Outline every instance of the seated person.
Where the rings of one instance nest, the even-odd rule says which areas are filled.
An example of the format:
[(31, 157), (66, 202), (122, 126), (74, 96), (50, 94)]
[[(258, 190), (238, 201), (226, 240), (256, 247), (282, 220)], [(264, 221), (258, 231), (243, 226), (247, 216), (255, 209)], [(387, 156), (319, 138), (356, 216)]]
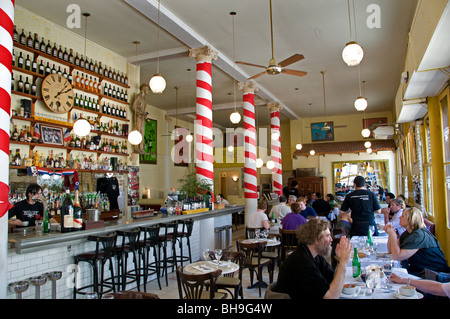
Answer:
[(281, 220), (282, 228), (285, 230), (295, 230), (300, 226), (306, 223), (307, 222), (305, 218), (300, 214), (300, 207), (298, 203), (293, 203), (291, 206), (292, 212), (288, 214)]
[(301, 212), (300, 212), (302, 216), (306, 219), (308, 219), (312, 217), (317, 217), (317, 213), (315, 211), (312, 207), (306, 206), (306, 201), (305, 197), (299, 197), (297, 200), (297, 202), (300, 206)]
[(287, 203), (287, 205), (289, 208), (291, 204), (295, 202), (296, 202), (297, 198), (297, 196), (293, 195), (289, 195)]
[(402, 267), (406, 268), (411, 275), (421, 276), (425, 268), (438, 272), (450, 272), (450, 270), (445, 259), (438, 240), (430, 232), (426, 227), (424, 223), (421, 210), (414, 207), (405, 209), (400, 218), (400, 225), (407, 230), (398, 238), (397, 234), (393, 225), (389, 224), (385, 226), (385, 232), (389, 235), (388, 244), (388, 252), (392, 254), (393, 259), (401, 261)]
[(428, 280), (418, 279), (420, 280), (412, 279), (407, 279), (409, 278), (399, 276), (394, 273), (392, 273), (389, 278), (391, 282), (402, 284), (407, 284), (415, 287), (419, 290), (423, 292), (438, 296), (444, 297), (446, 296), (450, 299), (450, 282), (443, 283), (438, 281)]
[(312, 207), (316, 212), (318, 216), (323, 216), (328, 217), (328, 215), (330, 212), (331, 211), (330, 204), (322, 198), (322, 194), (320, 192), (316, 192), (315, 195), (315, 200), (312, 204)]
[(338, 209), (339, 207), (335, 199), (333, 194), (330, 193), (326, 195), (326, 200), (330, 205), (330, 209), (332, 210), (337, 207)]
[(225, 199), (224, 198), (223, 194), (218, 194), (216, 197), (216, 203), (218, 204), (222, 204), (229, 205), (229, 202)]
[(291, 210), (286, 204), (286, 197), (282, 195), (282, 196), (279, 197), (279, 204), (276, 205), (272, 207), (270, 214), (271, 217), (273, 215), (275, 219), (280, 220), (284, 217), (291, 212)]
[(267, 206), (267, 202), (264, 200), (260, 200), (258, 203), (257, 211), (255, 212), (249, 212), (248, 217), (247, 223), (247, 227), (252, 228), (261, 228), (270, 229), (270, 225), (267, 214), (266, 215)]
[(390, 211), (391, 215), (393, 213), (392, 217), (389, 217), (389, 215), (385, 215), (384, 217), (385, 221), (385, 224), (391, 223), (398, 234), (398, 235), (402, 235), (405, 230), (400, 224), (400, 218), (403, 212), (404, 202), (404, 201), (398, 198), (396, 198), (391, 200), (390, 205)]
[(337, 224), (337, 227), (341, 229), (343, 234), (346, 236), (350, 236), (352, 224), (351, 212), (347, 213), (345, 213), (340, 215), (339, 220)]
[(16, 217), (16, 220), (10, 220), (9, 223), (18, 227), (35, 226), (35, 221), (43, 216), (44, 212), (44, 208), (43, 203), (36, 200), (40, 199), (42, 192), (42, 188), (37, 184), (30, 184), (26, 190), (26, 199), (18, 202), (8, 211), (9, 218)]
[(292, 254), (285, 260), (280, 269), (277, 281), (277, 292), (286, 293), (293, 299), (305, 300), (306, 299), (335, 299), (339, 298), (344, 284), (345, 278), (346, 267), (349, 260), (352, 247), (348, 238), (342, 236), (336, 247), (336, 255), (339, 260), (335, 272), (325, 258), (330, 257), (332, 248), (332, 239), (330, 231), (330, 222), (319, 218), (313, 218), (305, 224), (301, 226), (297, 229), (298, 246)]

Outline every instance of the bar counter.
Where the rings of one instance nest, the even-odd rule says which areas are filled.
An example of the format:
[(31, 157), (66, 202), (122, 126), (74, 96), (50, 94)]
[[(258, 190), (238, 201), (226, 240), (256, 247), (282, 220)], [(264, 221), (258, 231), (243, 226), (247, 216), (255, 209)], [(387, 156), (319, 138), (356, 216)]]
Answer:
[(10, 247), (15, 249), (16, 254), (23, 254), (56, 247), (81, 240), (86, 240), (89, 235), (104, 235), (119, 230), (130, 230), (142, 226), (148, 226), (160, 223), (167, 223), (176, 220), (184, 220), (188, 219), (199, 220), (207, 218), (216, 217), (244, 211), (244, 206), (238, 205), (234, 206), (229, 206), (222, 209), (215, 210), (192, 214), (180, 215), (164, 215), (160, 212), (156, 215), (152, 217), (135, 219), (130, 218), (105, 222), (105, 227), (87, 230), (65, 233), (54, 231), (49, 232), (51, 233), (37, 235), (33, 230), (24, 236), (23, 233), (11, 233), (8, 240)]
[[(85, 253), (95, 249), (95, 242), (87, 241), (88, 235), (103, 235), (119, 230), (130, 230), (142, 226), (147, 226), (179, 220), (193, 219), (194, 223), (191, 238), (192, 261), (196, 261), (202, 258), (202, 250), (206, 248), (214, 249), (215, 244), (215, 229), (232, 224), (232, 214), (245, 211), (245, 206), (237, 205), (209, 211), (192, 214), (167, 216), (160, 213), (152, 217), (135, 219), (122, 219), (110, 221), (105, 221), (105, 227), (66, 233), (52, 231), (48, 234), (36, 234), (34, 230), (26, 234), (20, 233), (10, 233), (8, 239), (9, 243), (7, 267), (8, 271), (8, 283), (24, 280), (30, 277), (39, 276), (47, 272), (56, 271), (62, 271), (62, 278), (57, 281), (57, 299), (71, 299), (73, 290), (71, 284), (75, 271), (79, 272), (80, 279), (80, 286), (92, 281), (90, 268), (86, 265), (82, 265), (78, 270), (74, 268), (74, 256), (81, 253)], [(41, 298), (47, 299), (51, 297), (50, 284), (47, 283), (41, 287)], [(33, 299), (35, 288), (30, 286), (23, 294), (23, 299)], [(12, 299), (16, 297), (13, 293), (8, 292), (8, 298)], [(132, 258), (128, 260), (129, 266), (134, 267), (131, 263)], [(133, 289), (133, 285), (128, 285), (127, 289)], [(187, 252), (187, 248), (184, 243), (184, 251)], [(153, 275), (150, 280), (156, 279)], [(153, 292), (158, 294), (158, 290)]]

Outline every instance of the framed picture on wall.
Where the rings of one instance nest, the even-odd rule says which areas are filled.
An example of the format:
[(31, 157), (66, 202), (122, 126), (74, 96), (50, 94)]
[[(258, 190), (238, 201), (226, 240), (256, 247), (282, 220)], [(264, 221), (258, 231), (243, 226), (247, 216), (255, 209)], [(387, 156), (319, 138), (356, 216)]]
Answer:
[(363, 119), (363, 129), (367, 128), (371, 130), (370, 136), (367, 138), (373, 138), (373, 135), (372, 130), (376, 128), (377, 125), (381, 124), (388, 123), (387, 118), (385, 117), (381, 118), (375, 118)]
[(47, 144), (62, 145), (63, 145), (63, 135), (62, 128), (58, 128), (49, 126), (41, 125), (41, 134), (43, 142)]
[(311, 123), (311, 138), (313, 142), (320, 141), (333, 141), (334, 139), (334, 127), (333, 122), (320, 122), (318, 123)]
[(144, 146), (144, 150), (148, 155), (140, 154), (140, 163), (151, 164), (157, 164), (157, 121), (152, 119), (146, 119), (145, 124), (145, 133), (143, 139)]

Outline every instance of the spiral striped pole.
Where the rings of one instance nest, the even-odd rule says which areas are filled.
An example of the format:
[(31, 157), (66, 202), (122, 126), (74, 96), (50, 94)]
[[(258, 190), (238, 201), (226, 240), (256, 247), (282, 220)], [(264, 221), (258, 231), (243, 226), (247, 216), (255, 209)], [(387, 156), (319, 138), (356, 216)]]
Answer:
[(196, 112), (195, 135), (195, 151), (196, 173), (198, 178), (209, 180), (212, 187), (214, 178), (213, 165), (214, 160), (213, 153), (213, 131), (212, 108), (212, 78), (211, 73), (213, 60), (217, 59), (217, 53), (207, 46), (200, 48), (191, 49), (189, 53), (190, 57), (195, 57), (197, 62), (196, 83)]
[(274, 192), (281, 196), (283, 188), (282, 181), (282, 167), (281, 144), (280, 119), (280, 111), (282, 108), (279, 103), (275, 102), (276, 103), (268, 103), (268, 108), (270, 109), (271, 121), (271, 135), (274, 133), (278, 133), (278, 138), (275, 140), (271, 138), (271, 151), (272, 161), (276, 164), (272, 171), (272, 178), (273, 192)]
[(246, 214), (257, 211), (257, 201), (258, 197), (257, 188), (257, 179), (256, 160), (257, 156), (256, 147), (256, 132), (255, 117), (254, 94), (258, 91), (258, 87), (256, 87), (254, 82), (248, 82), (242, 83), (242, 82), (238, 84), (239, 89), (243, 90), (243, 115), (244, 137), (245, 163), (244, 161), (244, 188), (245, 208)]
[(13, 36), (14, 24), (14, 14), (15, 4), (14, 0), (0, 0), (0, 96), (0, 167), (4, 167), (0, 169), (0, 233), (2, 237), (0, 240), (0, 266), (0, 299), (6, 298), (7, 284), (7, 269), (6, 265), (7, 255), (8, 217), (6, 214), (10, 206), (9, 199), (9, 139), (11, 108), (11, 87), (12, 65)]

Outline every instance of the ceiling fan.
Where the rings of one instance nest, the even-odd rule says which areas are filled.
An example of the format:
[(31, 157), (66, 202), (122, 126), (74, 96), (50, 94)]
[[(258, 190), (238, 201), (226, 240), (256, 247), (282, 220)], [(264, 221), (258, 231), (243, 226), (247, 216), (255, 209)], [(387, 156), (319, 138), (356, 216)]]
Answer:
[(297, 76), (305, 76), (307, 73), (303, 71), (294, 70), (290, 69), (285, 69), (285, 67), (301, 60), (305, 57), (301, 54), (295, 54), (279, 63), (277, 63), (274, 57), (273, 31), (272, 14), (272, 1), (270, 0), (270, 17), (271, 37), (271, 41), (272, 57), (269, 62), (269, 66), (268, 67), (260, 65), (239, 61), (235, 62), (239, 64), (257, 67), (263, 68), (266, 70), (249, 78), (250, 79), (254, 79), (261, 76), (265, 74), (274, 75), (281, 73)]

